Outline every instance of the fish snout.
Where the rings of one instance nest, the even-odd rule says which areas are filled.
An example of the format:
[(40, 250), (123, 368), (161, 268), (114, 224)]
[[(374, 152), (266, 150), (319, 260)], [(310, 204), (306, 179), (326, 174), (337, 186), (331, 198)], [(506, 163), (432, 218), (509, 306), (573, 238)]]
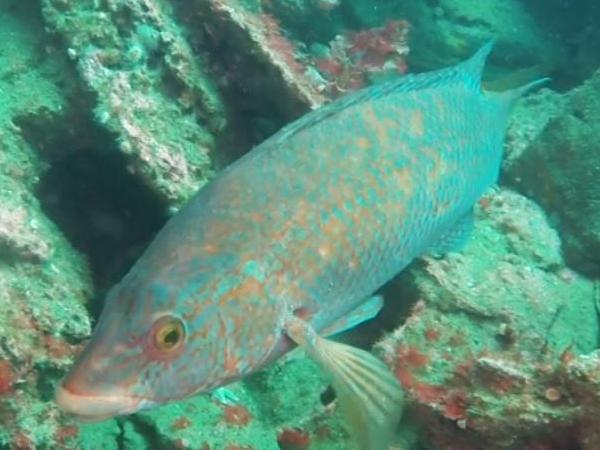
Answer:
[(132, 413), (140, 409), (142, 399), (130, 396), (125, 392), (118, 388), (114, 388), (101, 392), (96, 392), (92, 389), (88, 390), (83, 387), (78, 385), (77, 381), (68, 376), (57, 388), (55, 394), (55, 400), (60, 409), (70, 414), (76, 415), (78, 420), (85, 422), (96, 422), (103, 421), (118, 415), (122, 415)]

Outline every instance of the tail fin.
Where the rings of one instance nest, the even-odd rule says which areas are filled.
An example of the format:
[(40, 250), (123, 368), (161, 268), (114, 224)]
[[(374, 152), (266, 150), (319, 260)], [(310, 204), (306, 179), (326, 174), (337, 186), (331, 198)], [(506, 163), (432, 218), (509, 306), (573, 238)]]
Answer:
[(545, 77), (533, 81), (522, 86), (503, 92), (500, 94), (509, 106), (512, 106), (516, 100), (538, 88), (550, 82), (551, 79), (549, 77)]

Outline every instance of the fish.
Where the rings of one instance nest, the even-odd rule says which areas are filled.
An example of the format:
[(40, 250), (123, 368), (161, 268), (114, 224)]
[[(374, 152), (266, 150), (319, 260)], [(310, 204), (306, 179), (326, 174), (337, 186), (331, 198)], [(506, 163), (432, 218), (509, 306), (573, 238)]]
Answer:
[(225, 386), (263, 368), (298, 346), (328, 374), (355, 444), (360, 450), (382, 450), (387, 446), (402, 416), (404, 394), (398, 380), (382, 360), (370, 352), (334, 340), (330, 337), (378, 315), (384, 301), (373, 293), (418, 257), (461, 249), (473, 228), (473, 207), (486, 189), (498, 179), (505, 131), (512, 106), (517, 99), (546, 80), (539, 80), (505, 92), (485, 92), (480, 85), (482, 73), (492, 42), (458, 65), (435, 71), (408, 75), (358, 91), (315, 110), (288, 125), (224, 169), (171, 218), (127, 274), (108, 293), (92, 338), (56, 391), (57, 406), (83, 420), (95, 421), (150, 408)]

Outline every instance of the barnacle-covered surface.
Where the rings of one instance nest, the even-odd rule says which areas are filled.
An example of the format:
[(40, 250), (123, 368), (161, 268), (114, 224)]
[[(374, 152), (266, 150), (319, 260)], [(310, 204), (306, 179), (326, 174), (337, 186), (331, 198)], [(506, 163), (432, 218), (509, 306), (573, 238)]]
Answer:
[(220, 169), (291, 120), (345, 93), (407, 72), (433, 69), (459, 61), (491, 37), (497, 41), (486, 75), (488, 87), (503, 89), (546, 74), (554, 77), (550, 87), (519, 102), (509, 129), (501, 184), (511, 186), (490, 191), (478, 204), (476, 232), (463, 252), (418, 261), (383, 290), (388, 305), (380, 318), (343, 338), (365, 345), (373, 343), (403, 384), (409, 400), (394, 448), (411, 449), (600, 449), (598, 354), (598, 210), (599, 188), (598, 70), (600, 59), (599, 6), (594, 2), (531, 1), (247, 0), (3, 0), (0, 11), (0, 449), (348, 449), (350, 444), (325, 378), (299, 351), (244, 382), (154, 410), (97, 424), (80, 424), (56, 410), (52, 391), (89, 335), (107, 288), (121, 277), (166, 219)]

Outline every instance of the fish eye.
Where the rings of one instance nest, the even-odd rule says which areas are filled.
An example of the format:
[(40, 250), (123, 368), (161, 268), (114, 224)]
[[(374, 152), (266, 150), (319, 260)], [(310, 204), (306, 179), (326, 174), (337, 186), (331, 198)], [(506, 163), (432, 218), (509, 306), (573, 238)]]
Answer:
[(165, 353), (170, 353), (181, 348), (185, 339), (185, 328), (183, 322), (178, 318), (170, 316), (163, 316), (156, 320), (153, 325), (151, 330), (150, 337), (154, 348), (159, 351)]

